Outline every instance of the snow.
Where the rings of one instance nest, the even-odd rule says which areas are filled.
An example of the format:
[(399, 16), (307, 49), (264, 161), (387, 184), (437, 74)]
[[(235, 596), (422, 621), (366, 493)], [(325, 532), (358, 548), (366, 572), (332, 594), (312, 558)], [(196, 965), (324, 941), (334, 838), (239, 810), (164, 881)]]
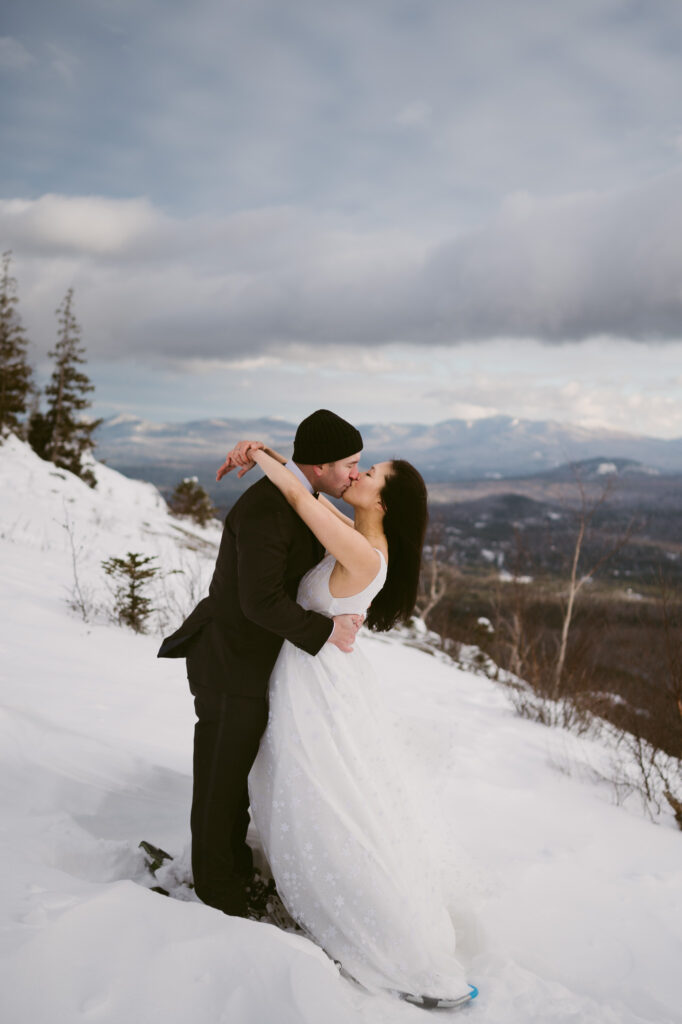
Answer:
[(512, 573), (507, 570), (501, 570), (498, 574), (498, 578), (501, 582), (523, 584), (529, 584), (533, 582), (533, 577), (526, 575), (517, 575)]
[[(382, 1024), (425, 1021), (424, 1011), (387, 996), (370, 996), (348, 981), (311, 941), (265, 924), (229, 918), (193, 900), (166, 899), (150, 891), (139, 841), (145, 838), (179, 856), (187, 857), (193, 714), (182, 662), (156, 661), (158, 635), (136, 635), (113, 624), (96, 608), (86, 623), (66, 606), (73, 575), (72, 551), (63, 516), (82, 545), (79, 568), (100, 607), (108, 598), (100, 558), (135, 550), (158, 555), (165, 569), (196, 559), (194, 580), (211, 572), (218, 530), (194, 528), (169, 516), (154, 489), (98, 465), (96, 492), (39, 460), (22, 443), (10, 438), (0, 449), (0, 579), (0, 808), (0, 984), (3, 1024), (83, 1024), (87, 1022), (253, 1024)], [(505, 688), (393, 638), (361, 638), (385, 687), (386, 701), (404, 729), (406, 758), (415, 786), (440, 809), (433, 834), (456, 833), (458, 861), (446, 867), (458, 878), (461, 951), (481, 996), (450, 1018), (488, 1024), (675, 1024), (682, 1021), (679, 967), (682, 950), (682, 838), (669, 815), (652, 824), (635, 803), (616, 807), (611, 787), (596, 778), (609, 768), (605, 746), (514, 717)], [(191, 583), (189, 571), (170, 582)]]
[(94, 490), (74, 476), (41, 459), (27, 446), (11, 435), (0, 448), (0, 492), (3, 496), (0, 535), (4, 540), (67, 557), (69, 567), (67, 572), (60, 561), (58, 570), (64, 595), (73, 591), (76, 578), (87, 604), (111, 603), (111, 596), (103, 582), (102, 561), (111, 557), (124, 557), (129, 551), (155, 556), (162, 572), (150, 590), (156, 609), (154, 624), (160, 631), (191, 609), (196, 594), (203, 594), (209, 581), (221, 534), (221, 524), (215, 520), (201, 528), (185, 517), (171, 517), (161, 495), (153, 485), (128, 478), (93, 460), (92, 468), (98, 483)]

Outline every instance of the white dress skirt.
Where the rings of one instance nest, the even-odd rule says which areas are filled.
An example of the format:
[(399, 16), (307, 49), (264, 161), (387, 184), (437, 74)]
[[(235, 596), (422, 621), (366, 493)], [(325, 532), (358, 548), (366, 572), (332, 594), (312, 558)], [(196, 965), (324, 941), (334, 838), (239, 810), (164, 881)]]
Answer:
[[(351, 976), (367, 988), (443, 998), (460, 998), (470, 991), (457, 955), (455, 929), (442, 892), (441, 879), (428, 839), (426, 816), (402, 763), (400, 745), (385, 716), (373, 668), (358, 646), (348, 654), (327, 643), (315, 658), (285, 641), (271, 676), (269, 722), (248, 782), (253, 818), (281, 898), (292, 917)], [(330, 554), (305, 575), (299, 587), (298, 603), (330, 616), (348, 612), (363, 613), (386, 580), (386, 563), (380, 551), (381, 569), (370, 585), (352, 598), (332, 598), (328, 586), (335, 559)]]

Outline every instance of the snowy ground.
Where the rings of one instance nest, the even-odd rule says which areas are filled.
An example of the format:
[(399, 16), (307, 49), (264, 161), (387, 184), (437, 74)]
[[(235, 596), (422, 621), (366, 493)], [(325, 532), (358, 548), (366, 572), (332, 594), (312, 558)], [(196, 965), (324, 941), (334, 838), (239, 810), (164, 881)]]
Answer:
[[(369, 996), (341, 978), (333, 964), (309, 941), (268, 925), (229, 918), (195, 902), (167, 899), (149, 891), (139, 840), (145, 838), (180, 856), (187, 848), (193, 714), (181, 663), (155, 661), (158, 636), (135, 636), (98, 616), (84, 623), (66, 605), (73, 578), (70, 532), (80, 550), (79, 572), (95, 606), (107, 601), (99, 560), (131, 550), (159, 556), (165, 568), (182, 568), (158, 594), (181, 607), (182, 585), (207, 579), (214, 556), (217, 531), (190, 530), (168, 517), (154, 490), (99, 466), (100, 489), (91, 491), (12, 441), (0, 448), (0, 623), (0, 864), (0, 1001), (4, 1024), (95, 1022), (162, 1022), (166, 1024), (338, 1024), (424, 1021), (426, 1012), (383, 996)], [(682, 837), (668, 817), (652, 825), (637, 806), (616, 807), (609, 786), (595, 782), (590, 769), (605, 769), (605, 748), (517, 719), (502, 688), (396, 641), (363, 638), (386, 688), (387, 702), (404, 724), (407, 763), (426, 800), (430, 798), (459, 842), (464, 954), (481, 997), (450, 1019), (489, 1024), (666, 1024), (682, 1021)], [(430, 766), (442, 758), (442, 768), (426, 779), (418, 752), (428, 746)]]

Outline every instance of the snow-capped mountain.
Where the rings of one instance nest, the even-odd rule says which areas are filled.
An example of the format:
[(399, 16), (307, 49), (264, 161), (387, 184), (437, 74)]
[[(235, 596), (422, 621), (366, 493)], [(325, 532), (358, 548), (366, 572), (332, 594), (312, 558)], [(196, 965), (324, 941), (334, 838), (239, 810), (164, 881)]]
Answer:
[[(147, 838), (186, 864), (194, 716), (182, 662), (157, 661), (158, 636), (206, 589), (220, 530), (212, 524), (204, 530), (170, 517), (155, 488), (96, 464), (97, 490), (43, 461), (12, 437), (0, 447), (0, 705), (0, 989), (5, 1024), (116, 1024), (220, 1022), (234, 1024), (424, 1024), (424, 1011), (387, 995), (359, 990), (309, 939), (263, 923), (227, 917), (191, 898), (165, 898), (153, 892), (139, 841)], [(654, 825), (633, 799), (617, 806), (609, 777), (613, 752), (600, 740), (581, 739), (516, 718), (504, 687), (390, 636), (361, 638), (384, 689), (387, 713), (403, 734), (411, 784), (434, 805), (430, 838), (437, 871), (447, 872), (460, 897), (451, 911), (458, 925), (459, 953), (481, 994), (457, 1019), (492, 1024), (681, 1024), (678, 964), (682, 953), (682, 836), (665, 812)], [(136, 635), (112, 623), (105, 610), (111, 598), (100, 561), (130, 551), (157, 556), (166, 576), (157, 582), (150, 635)], [(70, 607), (76, 575), (89, 598), (87, 622)], [(458, 841), (446, 850), (441, 837), (453, 827)]]
[[(430, 482), (497, 476), (521, 476), (549, 470), (568, 462), (594, 458), (602, 460), (629, 459), (664, 473), (682, 472), (682, 438), (669, 441), (602, 429), (591, 429), (548, 421), (534, 421), (498, 416), (474, 420), (448, 420), (434, 425), (414, 424), (359, 424), (365, 443), (365, 457), (371, 462), (399, 456), (414, 461)], [(169, 466), (184, 468), (209, 462), (219, 464), (230, 445), (245, 437), (259, 438), (288, 454), (291, 450), (296, 424), (270, 418), (250, 419), (224, 418), (160, 425), (127, 414), (104, 421), (98, 432), (98, 457), (117, 467)]]

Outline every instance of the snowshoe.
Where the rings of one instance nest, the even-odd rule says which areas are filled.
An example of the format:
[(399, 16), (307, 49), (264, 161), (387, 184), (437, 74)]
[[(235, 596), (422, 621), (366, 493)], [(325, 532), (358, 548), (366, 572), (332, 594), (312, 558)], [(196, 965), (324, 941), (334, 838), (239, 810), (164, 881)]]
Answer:
[(454, 999), (412, 995), (408, 993), (402, 993), (401, 996), (404, 1000), (422, 1008), (431, 1010), (436, 1009), (442, 1010), (459, 1008), (465, 1006), (478, 996), (478, 990), (474, 985), (469, 985), (470, 993)]

